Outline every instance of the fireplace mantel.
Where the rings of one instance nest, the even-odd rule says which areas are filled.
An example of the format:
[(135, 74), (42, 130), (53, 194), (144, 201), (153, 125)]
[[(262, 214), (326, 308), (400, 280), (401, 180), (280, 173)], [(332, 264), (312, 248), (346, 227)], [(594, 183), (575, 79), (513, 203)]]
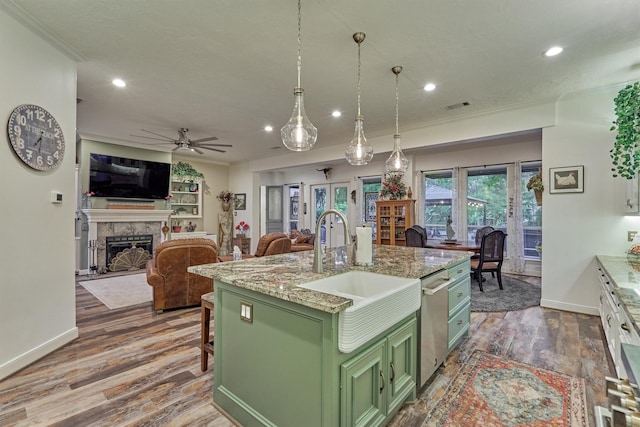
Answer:
[(168, 221), (169, 217), (172, 213), (172, 210), (154, 210), (132, 209), (83, 209), (82, 212), (86, 215), (88, 223), (107, 222), (157, 222)]

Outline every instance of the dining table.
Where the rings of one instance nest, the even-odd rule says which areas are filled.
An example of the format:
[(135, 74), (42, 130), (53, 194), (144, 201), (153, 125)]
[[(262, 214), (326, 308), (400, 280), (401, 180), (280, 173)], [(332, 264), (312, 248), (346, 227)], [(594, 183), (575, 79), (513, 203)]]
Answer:
[(473, 240), (454, 240), (450, 241), (445, 239), (428, 239), (427, 242), (426, 247), (429, 248), (446, 250), (467, 251), (476, 253), (480, 253), (481, 243)]

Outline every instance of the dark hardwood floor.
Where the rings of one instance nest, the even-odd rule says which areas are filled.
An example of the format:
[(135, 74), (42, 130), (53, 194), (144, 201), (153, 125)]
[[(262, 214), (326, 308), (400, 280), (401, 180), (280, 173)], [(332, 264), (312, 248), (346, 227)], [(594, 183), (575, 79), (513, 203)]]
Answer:
[[(10, 377), (0, 383), (0, 426), (228, 426), (233, 424), (212, 406), (212, 367), (205, 373), (201, 373), (199, 344), (200, 308), (183, 309), (156, 314), (149, 303), (113, 310), (107, 308), (81, 286), (76, 284), (78, 339)], [(593, 404), (606, 404), (603, 377), (614, 373), (604, 345), (602, 329), (598, 317), (535, 307), (520, 311), (500, 313), (473, 313), (470, 338), (453, 352), (434, 378), (421, 392), (417, 400), (405, 406), (391, 422), (392, 426), (420, 426), (435, 399), (442, 393), (459, 368), (461, 362), (477, 349), (585, 379), (587, 387), (587, 402), (593, 426)]]

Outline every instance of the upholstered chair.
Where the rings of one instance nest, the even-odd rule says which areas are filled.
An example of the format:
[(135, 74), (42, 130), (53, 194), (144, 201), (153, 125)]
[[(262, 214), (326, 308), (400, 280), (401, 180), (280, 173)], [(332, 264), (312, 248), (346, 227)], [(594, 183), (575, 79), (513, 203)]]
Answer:
[(202, 238), (190, 238), (165, 241), (157, 246), (153, 258), (147, 262), (146, 268), (147, 282), (153, 289), (153, 306), (155, 311), (200, 305), (202, 295), (213, 291), (213, 279), (188, 272), (187, 267), (204, 264), (215, 263), (218, 259), (217, 245), (213, 240)]

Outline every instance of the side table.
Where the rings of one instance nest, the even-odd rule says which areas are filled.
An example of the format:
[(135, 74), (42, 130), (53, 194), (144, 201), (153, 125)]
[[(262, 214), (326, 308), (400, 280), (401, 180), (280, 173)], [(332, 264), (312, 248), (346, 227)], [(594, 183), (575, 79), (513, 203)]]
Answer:
[(232, 240), (232, 249), (234, 245), (235, 246), (238, 246), (243, 254), (250, 254), (251, 246), (251, 238), (245, 237), (234, 237)]

